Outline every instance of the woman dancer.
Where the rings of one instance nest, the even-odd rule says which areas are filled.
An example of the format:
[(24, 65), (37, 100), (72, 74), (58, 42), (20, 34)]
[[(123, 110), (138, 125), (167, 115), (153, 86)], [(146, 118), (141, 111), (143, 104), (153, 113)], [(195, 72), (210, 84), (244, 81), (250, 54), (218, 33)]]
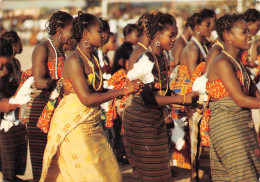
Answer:
[[(167, 61), (163, 52), (163, 50), (169, 50), (172, 48), (177, 32), (176, 21), (170, 14), (157, 13), (154, 17), (152, 23), (153, 23), (148, 29), (151, 42), (150, 48), (142, 54), (134, 65), (132, 70), (127, 73), (130, 80), (138, 78), (141, 73), (142, 81), (146, 83), (141, 95), (135, 95), (132, 100), (131, 104), (126, 108), (123, 117), (123, 125), (125, 132), (125, 137), (127, 144), (128, 150), (126, 150), (129, 161), (132, 168), (134, 181), (172, 181), (171, 176), (170, 159), (168, 143), (168, 138), (165, 123), (165, 119), (163, 112), (163, 105), (175, 103), (184, 103), (186, 104), (191, 103), (192, 97), (194, 93), (187, 94), (186, 96), (165, 96), (168, 90), (168, 82)], [(137, 70), (139, 74), (136, 74)]]
[(43, 164), (43, 169), (41, 181), (96, 181), (101, 182), (106, 181), (110, 181), (114, 182), (121, 181), (121, 174), (116, 159), (103, 131), (99, 124), (100, 118), (100, 104), (119, 96), (132, 93), (139, 90), (140, 85), (135, 81), (131, 82), (124, 88), (108, 92), (102, 93), (102, 72), (98, 60), (93, 53), (94, 47), (101, 47), (103, 38), (102, 25), (101, 21), (93, 15), (85, 13), (79, 12), (73, 23), (73, 38), (78, 42), (76, 50), (72, 52), (67, 59), (64, 67), (62, 80), (64, 89), (64, 96), (57, 108), (52, 119), (48, 136), (48, 142), (45, 150)]
[(64, 63), (65, 55), (62, 49), (62, 46), (67, 43), (71, 36), (72, 22), (73, 19), (71, 15), (67, 13), (62, 11), (58, 11), (53, 14), (48, 23), (47, 30), (50, 38), (37, 45), (34, 49), (32, 57), (32, 69), (28, 72), (32, 71), (32, 75), (35, 79), (34, 90), (31, 95), (32, 99), (28, 104), (28, 110), (26, 114), (25, 122), (27, 123), (27, 129), (29, 140), (29, 144), (31, 157), (33, 176), (34, 181), (39, 181), (41, 176), (42, 162), (44, 150), (47, 142), (47, 134), (42, 132), (41, 129), (37, 128), (37, 123), (48, 100), (51, 92), (56, 85), (57, 80), (60, 78)]
[(222, 52), (214, 61), (210, 66), (208, 76), (207, 90), (212, 100), (209, 105), (211, 113), (211, 118), (209, 122), (210, 148), (210, 160), (211, 172), (213, 181), (258, 181), (260, 172), (260, 158), (259, 146), (253, 124), (250, 109), (256, 108), (260, 108), (260, 94), (250, 78), (245, 66), (241, 62), (239, 59), (239, 51), (249, 49), (251, 45), (251, 36), (247, 24), (240, 15), (226, 15), (217, 25), (217, 31), (220, 36), (220, 39), (224, 41), (224, 49)]

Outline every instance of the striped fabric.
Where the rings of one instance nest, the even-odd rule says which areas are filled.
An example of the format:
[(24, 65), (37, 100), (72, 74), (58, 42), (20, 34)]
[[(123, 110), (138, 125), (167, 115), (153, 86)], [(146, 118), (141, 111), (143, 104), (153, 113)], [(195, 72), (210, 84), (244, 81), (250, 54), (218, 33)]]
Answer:
[(211, 118), (209, 122), (210, 134), (210, 161), (212, 177), (213, 181), (234, 181), (238, 182), (250, 181), (254, 182), (259, 181), (260, 173), (260, 160), (255, 153), (255, 149), (259, 148), (255, 131), (252, 124), (252, 119), (250, 110), (248, 110), (238, 107), (234, 101), (230, 97), (226, 97), (214, 102), (210, 102)]
[(27, 142), (25, 138), (26, 134), (26, 126), (20, 123), (16, 126), (11, 127), (9, 131), (7, 132), (6, 132), (2, 130), (0, 132), (0, 142), (1, 148), (0, 152), (1, 152), (0, 156), (2, 156), (1, 160), (0, 161), (0, 168), (3, 174), (4, 181), (5, 180), (16, 181), (16, 175), (23, 175), (25, 171), (26, 162)]
[(26, 119), (25, 121), (26, 123), (28, 119), (27, 127), (27, 131), (29, 140), (30, 156), (31, 154), (32, 169), (34, 181), (39, 181), (41, 176), (42, 163), (44, 151), (47, 141), (47, 133), (43, 133), (40, 128), (37, 127), (38, 120), (49, 98), (49, 92), (43, 92), (38, 90), (38, 91), (33, 92), (31, 96), (32, 98), (30, 102), (28, 103), (27, 107)]
[(145, 104), (140, 96), (133, 97), (131, 105), (126, 108), (123, 117), (123, 124), (125, 131), (124, 141), (126, 153), (131, 166), (133, 169), (133, 175), (134, 181), (151, 182), (171, 181), (171, 172), (170, 163), (169, 148), (166, 127), (164, 121), (163, 111), (162, 108), (149, 107)]

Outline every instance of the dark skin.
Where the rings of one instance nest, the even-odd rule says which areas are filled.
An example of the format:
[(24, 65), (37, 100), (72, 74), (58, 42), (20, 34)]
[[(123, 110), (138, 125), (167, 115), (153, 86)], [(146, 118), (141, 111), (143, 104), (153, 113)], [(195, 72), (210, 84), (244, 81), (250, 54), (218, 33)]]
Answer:
[(203, 74), (208, 73), (209, 68), (211, 64), (218, 55), (220, 55), (220, 54), (222, 51), (223, 50), (221, 46), (217, 45), (216, 45), (212, 47), (209, 52), (206, 58), (205, 69), (204, 67)]
[[(181, 65), (187, 65), (188, 71), (190, 78), (191, 78), (194, 71), (198, 65), (200, 63), (204, 60), (203, 56), (197, 45), (192, 41), (190, 41), (183, 50), (181, 57), (180, 64)], [(208, 18), (207, 18), (203, 20), (200, 25), (196, 25), (195, 27), (193, 36), (196, 37), (201, 44), (205, 39), (205, 38), (210, 36), (211, 31), (210, 26), (210, 22)]]
[[(52, 46), (48, 40), (47, 40), (35, 46), (32, 56), (32, 71), (33, 75), (35, 78), (35, 87), (38, 89), (49, 89), (55, 87), (57, 80), (55, 79), (51, 79), (48, 73), (48, 68), (47, 63), (51, 61), (56, 58), (55, 51)], [(66, 43), (65, 40), (69, 40), (71, 36), (70, 31), (72, 27), (72, 21), (71, 23), (63, 28), (58, 28), (56, 34), (51, 36), (54, 45), (60, 50), (61, 50), (63, 45)], [(63, 39), (64, 39), (62, 44), (59, 40), (59, 36), (62, 35)]]
[[(159, 62), (162, 61), (163, 50), (170, 50), (172, 47), (175, 40), (175, 38), (177, 34), (177, 27), (172, 25), (166, 25), (164, 30), (157, 32), (156, 36), (155, 37), (151, 42), (151, 47), (155, 55), (158, 55), (157, 58)], [(179, 104), (191, 104), (194, 98), (198, 96), (198, 93), (194, 92), (189, 93), (185, 95), (185, 103), (184, 100), (184, 96), (182, 95), (166, 96), (154, 95), (150, 89), (147, 85), (144, 88), (144, 93), (143, 91), (142, 95), (147, 103), (153, 105), (158, 105)], [(157, 39), (160, 43), (160, 46), (156, 46), (156, 43)]]
[[(89, 88), (89, 84), (87, 82), (86, 78), (86, 74), (92, 73), (92, 70), (88, 62), (84, 56), (77, 49), (71, 53), (69, 57), (68, 57), (64, 66), (63, 73), (64, 78), (70, 81), (74, 90), (82, 103), (87, 106), (97, 106), (105, 102), (115, 98), (126, 94), (126, 90), (124, 89), (110, 90), (112, 91), (102, 93), (98, 92), (91, 92)], [(86, 57), (91, 60), (94, 60), (92, 53), (94, 47), (102, 47), (102, 31), (101, 22), (97, 19), (96, 24), (90, 27), (89, 26), (89, 30), (84, 30), (83, 36), (77, 46), (81, 49)], [(127, 89), (129, 93), (133, 93), (138, 91), (142, 85), (140, 81), (136, 80), (128, 83), (127, 85)], [(91, 45), (88, 49), (84, 47), (84, 43), (87, 39)], [(70, 93), (65, 89), (65, 95)]]
[[(253, 82), (251, 82), (249, 95), (247, 95), (243, 92), (240, 81), (236, 78), (236, 71), (229, 57), (222, 53), (214, 60), (209, 69), (208, 79), (211, 82), (218, 80), (222, 80), (221, 81), (230, 95), (226, 97), (231, 97), (239, 107), (254, 109), (260, 109), (260, 94)], [(239, 51), (249, 49), (251, 45), (251, 35), (249, 32), (248, 26), (244, 20), (241, 19), (236, 21), (233, 27), (230, 32), (223, 32), (224, 40), (224, 50), (230, 54), (234, 59), (238, 60)], [(257, 156), (260, 156), (260, 152), (257, 148), (255, 152)], [(259, 135), (258, 140), (259, 142)]]
[[(137, 44), (132, 53), (129, 59), (128, 68), (127, 72), (128, 71), (132, 69), (134, 64), (138, 58), (146, 49), (142, 46), (138, 44)], [(151, 41), (149, 37), (147, 37), (145, 30), (139, 38), (138, 36), (138, 42), (139, 42), (145, 46), (147, 49), (149, 46)]]
[[(172, 57), (173, 55), (174, 66), (176, 66), (180, 64), (180, 62), (181, 54), (185, 46), (187, 45), (185, 41), (180, 37), (179, 38), (178, 37), (174, 43), (172, 50), (171, 48)], [(193, 33), (192, 29), (190, 28), (192, 27), (189, 27), (185, 28), (185, 29), (182, 34), (186, 39), (187, 40), (189, 41)]]

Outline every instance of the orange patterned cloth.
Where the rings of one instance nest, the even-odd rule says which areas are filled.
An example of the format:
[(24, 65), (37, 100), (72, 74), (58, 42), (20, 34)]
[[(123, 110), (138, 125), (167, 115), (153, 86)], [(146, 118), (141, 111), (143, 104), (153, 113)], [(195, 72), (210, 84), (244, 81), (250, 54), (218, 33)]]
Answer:
[[(48, 133), (51, 119), (58, 104), (62, 97), (62, 94), (59, 93), (59, 95), (56, 99), (52, 100), (50, 99), (47, 103), (38, 121), (37, 126), (39, 128), (45, 133)], [(57, 79), (61, 78), (61, 74), (64, 64), (64, 60), (62, 57), (58, 57), (57, 60), (57, 71), (56, 68), (56, 59), (54, 59), (51, 61), (47, 63), (48, 68), (51, 79)], [(58, 85), (60, 90), (62, 86), (61, 82), (60, 85), (58, 80), (57, 85), (57, 87)], [(56, 74), (57, 72), (57, 76)]]
[(205, 67), (205, 62), (201, 62), (195, 69), (191, 78), (189, 85), (187, 89), (187, 92), (192, 92), (192, 88), (193, 84), (198, 77), (202, 76), (203, 71)]
[[(209, 80), (206, 85), (206, 89), (209, 95), (209, 97), (214, 98), (219, 98), (217, 99), (227, 96), (229, 96), (229, 94), (226, 90), (222, 82), (220, 81), (222, 80), (217, 80), (213, 82), (209, 82)], [(242, 75), (240, 69), (236, 74), (239, 79), (242, 85)]]
[(249, 58), (248, 52), (249, 51), (245, 50), (241, 52), (241, 57), (240, 58), (243, 64), (246, 66), (249, 64), (249, 60), (248, 56)]
[[(117, 117), (117, 113), (116, 106), (115, 104), (117, 100), (120, 100), (121, 104), (120, 103), (120, 108), (125, 108), (125, 102), (128, 96), (124, 96), (121, 98), (116, 98), (110, 101), (108, 113), (107, 111), (106, 116), (106, 127), (113, 127), (114, 122), (113, 122)], [(112, 75), (112, 76), (108, 81), (108, 85), (110, 85), (114, 86), (114, 89), (120, 89), (125, 87), (129, 81), (128, 77), (127, 79), (127, 74), (126, 70), (122, 69), (120, 69)]]

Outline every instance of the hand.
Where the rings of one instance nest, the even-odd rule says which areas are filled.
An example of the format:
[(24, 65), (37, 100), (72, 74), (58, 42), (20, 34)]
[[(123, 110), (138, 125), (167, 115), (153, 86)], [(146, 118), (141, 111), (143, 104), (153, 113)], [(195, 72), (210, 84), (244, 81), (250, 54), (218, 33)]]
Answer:
[(127, 90), (129, 94), (134, 93), (140, 92), (140, 91), (142, 88), (144, 84), (140, 81), (142, 80), (135, 80), (128, 82), (127, 86)]
[(14, 110), (21, 105), (17, 104), (11, 104), (9, 103), (9, 99), (5, 98), (1, 100), (0, 101), (0, 112), (7, 113), (8, 113)]
[(185, 100), (184, 104), (192, 104), (194, 101), (196, 103), (199, 98), (199, 92), (190, 92), (185, 95)]

